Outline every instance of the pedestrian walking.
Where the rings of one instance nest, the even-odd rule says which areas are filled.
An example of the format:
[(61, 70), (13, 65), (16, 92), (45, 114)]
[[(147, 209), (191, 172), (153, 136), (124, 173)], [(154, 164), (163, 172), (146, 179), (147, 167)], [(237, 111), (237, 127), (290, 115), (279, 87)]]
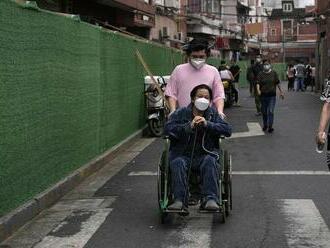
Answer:
[(312, 65), (311, 70), (311, 78), (312, 76), (311, 85), (311, 92), (313, 92), (315, 85), (316, 70), (315, 65)]
[(206, 84), (212, 89), (213, 95), (213, 105), (218, 111), (220, 115), (224, 118), (225, 116), (223, 112), (225, 95), (222, 82), (217, 68), (210, 65), (206, 64), (206, 59), (210, 54), (210, 48), (207, 40), (201, 39), (194, 39), (186, 46), (186, 54), (188, 59), (188, 63), (183, 64), (176, 66), (171, 75), (169, 82), (166, 87), (165, 94), (168, 99), (169, 109), (172, 114), (178, 107), (187, 107), (190, 103), (190, 99), (189, 92), (191, 92), (193, 88), (201, 84)]
[(261, 103), (260, 96), (261, 95), (257, 94), (257, 80), (258, 76), (263, 70), (263, 64), (262, 59), (260, 55), (259, 54), (256, 58), (256, 61), (253, 67), (252, 68), (253, 73), (254, 77), (254, 83), (255, 101), (256, 108), (257, 112), (256, 111), (256, 116), (260, 116), (261, 114)]
[(328, 77), (324, 86), (324, 89), (320, 99), (325, 102), (324, 103), (321, 111), (319, 125), (316, 136), (316, 140), (317, 148), (318, 152), (322, 152), (326, 142), (328, 143), (327, 146), (327, 165), (330, 171), (330, 141), (329, 143), (330, 135), (330, 125), (326, 134), (326, 127), (328, 126), (330, 118), (330, 72), (329, 70)]
[(235, 103), (234, 106), (240, 106), (239, 101), (239, 82), (240, 74), (241, 70), (235, 59), (234, 59), (232, 60), (231, 61), (231, 65), (229, 70), (230, 70), (234, 78), (233, 85), (235, 87), (233, 87)]
[(273, 126), (274, 118), (274, 112), (276, 101), (276, 87), (279, 90), (281, 99), (284, 99), (284, 94), (281, 89), (280, 82), (278, 75), (275, 71), (273, 71), (271, 66), (269, 62), (265, 62), (263, 67), (263, 71), (258, 75), (257, 82), (257, 91), (260, 96), (261, 102), (261, 108), (263, 119), (263, 131), (269, 130), (267, 131), (271, 134), (274, 130)]
[(295, 84), (295, 91), (299, 91), (299, 90), (303, 92), (304, 91), (305, 91), (304, 81), (305, 77), (305, 67), (302, 61), (295, 66), (296, 75)]
[(255, 60), (251, 60), (251, 63), (247, 70), (246, 75), (247, 81), (248, 79), (249, 87), (249, 92), (251, 97), (254, 97), (255, 95), (254, 79), (255, 80), (253, 71), (254, 61)]
[(288, 87), (288, 91), (290, 91), (294, 90), (295, 75), (296, 73), (294, 66), (291, 64), (288, 65), (287, 73)]

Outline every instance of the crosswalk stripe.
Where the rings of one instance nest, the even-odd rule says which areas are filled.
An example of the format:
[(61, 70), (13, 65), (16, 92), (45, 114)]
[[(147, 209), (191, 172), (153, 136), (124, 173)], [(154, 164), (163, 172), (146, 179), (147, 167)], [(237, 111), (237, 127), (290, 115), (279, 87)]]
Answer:
[[(167, 238), (169, 242), (165, 242), (165, 244), (161, 247), (166, 248), (202, 248), (200, 247), (206, 248), (210, 247), (211, 243), (212, 224), (213, 220), (213, 214), (204, 214), (198, 213), (198, 207), (189, 207), (190, 214), (187, 218), (187, 222), (180, 228), (172, 231)], [(173, 239), (179, 242), (175, 245), (168, 245), (168, 243), (173, 243)]]
[(281, 200), (282, 204), (282, 210), (288, 223), (285, 232), (286, 237), (289, 248), (328, 248), (330, 243), (330, 234), (329, 229), (322, 217), (319, 211), (312, 200), (308, 199), (285, 199)]
[[(302, 175), (323, 176), (329, 176), (330, 174), (330, 172), (328, 171), (233, 171), (232, 174), (235, 175)], [(129, 173), (128, 176), (157, 176), (157, 172), (153, 171), (133, 171)]]
[(248, 129), (250, 131), (242, 132), (233, 133), (230, 139), (237, 138), (243, 138), (247, 137), (262, 136), (266, 134), (263, 132), (261, 127), (259, 123), (257, 122), (249, 122), (247, 123)]
[(42, 239), (42, 241), (34, 246), (36, 248), (69, 248), (67, 247), (83, 248), (84, 246), (105, 220), (112, 210), (113, 209), (96, 209), (98, 210), (87, 211), (89, 210), (78, 211), (74, 212), (68, 217), (50, 233)]

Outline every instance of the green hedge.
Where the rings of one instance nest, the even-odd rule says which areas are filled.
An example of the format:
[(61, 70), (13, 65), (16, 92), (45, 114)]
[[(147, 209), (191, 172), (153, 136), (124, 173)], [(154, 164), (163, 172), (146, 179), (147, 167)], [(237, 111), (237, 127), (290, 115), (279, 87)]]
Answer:
[(169, 74), (177, 63), (182, 63), (182, 54), (175, 50), (140, 41), (81, 22), (75, 18), (64, 17), (44, 11), (29, 5), (23, 6), (8, 0), (0, 0), (0, 164), (0, 216), (20, 205), (57, 182), (81, 166), (109, 149), (144, 126), (145, 124), (143, 85), (145, 73), (135, 54), (137, 48), (155, 74)]

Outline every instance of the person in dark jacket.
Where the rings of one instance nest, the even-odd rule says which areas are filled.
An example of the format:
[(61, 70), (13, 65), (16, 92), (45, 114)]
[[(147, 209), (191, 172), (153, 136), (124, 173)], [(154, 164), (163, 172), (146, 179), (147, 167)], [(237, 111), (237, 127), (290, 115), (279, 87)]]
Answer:
[(208, 210), (219, 210), (219, 185), (218, 180), (220, 171), (218, 162), (219, 156), (219, 138), (223, 135), (227, 137), (231, 136), (231, 128), (220, 116), (217, 110), (209, 105), (212, 100), (212, 91), (207, 85), (203, 84), (195, 87), (190, 93), (191, 101), (188, 107), (180, 108), (170, 115), (169, 121), (165, 125), (165, 135), (169, 136), (171, 141), (170, 150), (170, 157), (169, 155), (172, 187), (174, 197), (174, 201), (167, 209), (178, 210), (187, 208), (189, 194), (188, 172), (190, 165), (192, 170), (197, 171), (201, 178), (201, 185), (202, 203), (201, 208)]
[(255, 96), (255, 85), (254, 87), (255, 79), (253, 70), (254, 64), (254, 60), (251, 60), (251, 64), (248, 68), (246, 74), (247, 81), (249, 82), (249, 88), (250, 96), (253, 97)]
[(256, 60), (254, 66), (253, 65), (252, 69), (254, 76), (254, 85), (255, 95), (255, 99), (256, 111), (257, 109), (256, 115), (259, 116), (261, 115), (261, 102), (260, 97), (257, 93), (257, 80), (258, 76), (263, 70), (263, 63), (262, 59), (260, 55), (259, 54), (256, 58)]
[(266, 131), (268, 128), (268, 132), (271, 133), (274, 131), (273, 125), (274, 119), (274, 112), (276, 101), (277, 87), (279, 91), (281, 99), (284, 99), (284, 94), (282, 90), (280, 85), (280, 81), (278, 75), (272, 68), (267, 60), (264, 64), (263, 72), (259, 73), (257, 80), (257, 92), (260, 97), (261, 101), (261, 108), (263, 119), (263, 131)]

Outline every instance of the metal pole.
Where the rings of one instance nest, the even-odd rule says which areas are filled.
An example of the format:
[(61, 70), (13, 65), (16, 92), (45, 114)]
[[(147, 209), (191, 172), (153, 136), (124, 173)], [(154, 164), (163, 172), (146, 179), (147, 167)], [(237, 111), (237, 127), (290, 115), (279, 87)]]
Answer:
[(283, 47), (283, 64), (287, 63), (286, 62), (286, 58), (285, 43), (285, 33), (283, 29), (282, 33), (283, 31), (282, 39), (283, 43), (282, 41)]

